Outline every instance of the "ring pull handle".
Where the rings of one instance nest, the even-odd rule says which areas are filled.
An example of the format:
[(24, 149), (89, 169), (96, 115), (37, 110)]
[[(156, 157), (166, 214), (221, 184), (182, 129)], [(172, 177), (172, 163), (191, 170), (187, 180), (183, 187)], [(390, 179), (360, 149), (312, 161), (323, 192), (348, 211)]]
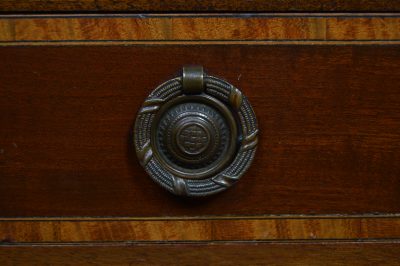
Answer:
[(185, 196), (206, 196), (220, 192), (236, 183), (249, 167), (254, 157), (258, 141), (258, 131), (256, 117), (250, 104), (239, 89), (224, 80), (205, 74), (202, 66), (188, 66), (183, 68), (182, 75), (167, 81), (153, 90), (143, 104), (137, 115), (134, 131), (134, 143), (139, 161), (151, 178), (167, 190), (175, 194)]

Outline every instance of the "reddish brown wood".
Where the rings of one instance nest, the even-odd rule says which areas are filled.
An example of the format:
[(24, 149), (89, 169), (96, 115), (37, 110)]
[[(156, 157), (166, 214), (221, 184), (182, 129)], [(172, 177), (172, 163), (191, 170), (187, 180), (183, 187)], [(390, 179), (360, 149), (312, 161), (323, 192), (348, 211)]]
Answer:
[(201, 42), (212, 43), (236, 42), (272, 44), (283, 43), (308, 43), (335, 44), (352, 43), (364, 44), (368, 41), (381, 44), (390, 42), (399, 44), (400, 40), (400, 14), (321, 14), (317, 15), (309, 14), (295, 14), (257, 14), (249, 16), (248, 14), (217, 14), (211, 15), (189, 14), (182, 15), (178, 14), (122, 15), (59, 15), (45, 16), (41, 15), (21, 16), (0, 16), (0, 45), (15, 45), (19, 43), (34, 45), (57, 45), (61, 43), (95, 45), (104, 41), (108, 44), (150, 43), (159, 42), (163, 44), (174, 42), (195, 44)]
[(308, 242), (282, 243), (256, 243), (252, 242), (236, 243), (211, 243), (173, 244), (136, 244), (132, 245), (118, 244), (101, 244), (62, 246), (6, 246), (0, 247), (0, 264), (5, 265), (87, 265), (173, 265), (177, 264), (182, 265), (294, 265), (322, 265), (326, 266), (349, 265), (399, 265), (400, 243), (395, 241), (381, 241), (377, 242), (318, 242), (312, 243)]
[(246, 0), (171, 0), (167, 1), (163, 0), (154, 0), (152, 1), (144, 0), (56, 0), (2, 0), (0, 3), (0, 11), (7, 12), (28, 12), (43, 11), (47, 12), (72, 11), (97, 11), (142, 12), (146, 11), (167, 12), (213, 12), (217, 11), (252, 12), (289, 12), (293, 11), (302, 12), (319, 12), (334, 11), (339, 12), (343, 11), (392, 12), (400, 11), (400, 3), (396, 0), (267, 0), (254, 0), (250, 1)]
[(0, 243), (70, 243), (111, 241), (115, 242), (128, 241), (229, 241), (292, 240), (325, 240), (334, 239), (348, 240), (387, 239), (400, 238), (400, 216), (394, 217), (365, 216), (361, 217), (314, 217), (310, 216), (304, 217), (268, 217), (245, 217), (239, 217), (187, 218), (176, 218), (164, 217), (160, 219), (148, 218), (144, 219), (122, 218), (115, 217), (111, 218), (68, 218), (64, 217), (52, 218), (0, 218)]
[[(304, 214), (392, 213), (400, 211), (400, 74), (400, 48), (396, 46), (177, 46), (83, 47), (4, 47), (0, 49), (0, 216), (107, 216), (246, 215), (273, 214)], [(225, 78), (243, 90), (253, 105), (259, 121), (260, 133), (259, 149), (253, 166), (237, 185), (225, 193), (206, 200), (182, 200), (163, 191), (148, 178), (137, 162), (131, 143), (132, 125), (138, 109), (143, 100), (154, 87), (177, 74), (183, 64), (203, 64), (210, 74)]]

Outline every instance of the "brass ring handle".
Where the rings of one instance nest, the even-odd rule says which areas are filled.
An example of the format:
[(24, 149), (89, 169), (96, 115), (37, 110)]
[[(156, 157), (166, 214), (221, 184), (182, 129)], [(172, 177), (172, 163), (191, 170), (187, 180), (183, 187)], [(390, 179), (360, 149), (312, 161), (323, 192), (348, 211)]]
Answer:
[(137, 116), (134, 131), (134, 141), (136, 152), (140, 162), (152, 179), (172, 193), (185, 196), (207, 196), (224, 190), (237, 182), (249, 167), (256, 151), (258, 130), (256, 118), (251, 105), (241, 91), (225, 81), (205, 74), (201, 66), (183, 67), (182, 76), (167, 81), (153, 90), (143, 104)]

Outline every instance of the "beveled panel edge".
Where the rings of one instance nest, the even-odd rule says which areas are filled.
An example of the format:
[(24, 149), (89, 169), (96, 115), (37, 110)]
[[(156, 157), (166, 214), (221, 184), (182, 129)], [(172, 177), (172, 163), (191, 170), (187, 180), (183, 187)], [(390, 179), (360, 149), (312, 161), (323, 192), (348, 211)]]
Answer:
[(39, 41), (31, 42), (33, 41), (3, 42), (0, 41), (0, 47), (11, 47), (16, 46), (20, 47), (39, 46), (140, 46), (144, 45), (149, 46), (183, 45), (187, 46), (198, 45), (263, 45), (272, 46), (283, 45), (288, 46), (292, 45), (297, 46), (297, 45), (310, 46), (328, 46), (326, 45), (343, 46), (351, 45), (353, 46), (376, 45), (383, 45), (387, 46), (398, 45), (400, 44), (400, 40), (390, 40), (368, 41), (369, 40), (361, 41), (318, 41), (314, 40), (298, 41), (273, 41), (269, 40), (261, 41), (242, 41), (238, 40), (220, 41), (132, 41), (126, 40), (124, 41), (49, 41)]
[(260, 14), (217, 14), (207, 15), (185, 14), (158, 14), (132, 15), (126, 14), (104, 15), (32, 15), (28, 16), (0, 15), (0, 45), (81, 45), (85, 44), (94, 45), (99, 44), (103, 45), (162, 44), (251, 44), (367, 44), (373, 43), (396, 44), (400, 42), (400, 14), (396, 13), (380, 14), (373, 13), (337, 14), (278, 14), (262, 13)]
[(294, 218), (282, 219), (271, 219), (187, 220), (125, 220), (121, 219), (109, 220), (56, 220), (0, 220), (0, 240), (1, 244), (24, 243), (62, 243), (91, 242), (174, 241), (268, 241), (295, 240), (330, 240), (391, 239), (400, 238), (400, 217), (387, 218), (383, 217), (375, 218), (343, 218), (318, 218), (298, 219)]
[(203, 220), (257, 220), (282, 219), (286, 220), (291, 219), (349, 219), (372, 218), (389, 218), (400, 219), (400, 213), (370, 213), (350, 214), (342, 213), (344, 214), (337, 213), (339, 214), (319, 214), (315, 215), (305, 214), (277, 214), (255, 215), (223, 215), (185, 216), (142, 216), (138, 217), (130, 216), (20, 216), (10, 217), (4, 216), (0, 216), (0, 222), (5, 221), (167, 221), (173, 221), (175, 220), (180, 221)]
[(103, 247), (101, 246), (110, 247), (124, 247), (143, 246), (143, 247), (156, 245), (161, 247), (164, 246), (195, 246), (218, 245), (257, 245), (261, 244), (284, 245), (321, 245), (330, 244), (334, 245), (353, 244), (400, 244), (400, 238), (395, 238), (385, 239), (379, 238), (377, 239), (326, 239), (304, 240), (256, 240), (258, 241), (250, 240), (217, 241), (212, 240), (208, 241), (111, 241), (113, 242), (105, 241), (64, 242), (32, 242), (10, 243), (0, 243), (0, 248), (27, 247)]

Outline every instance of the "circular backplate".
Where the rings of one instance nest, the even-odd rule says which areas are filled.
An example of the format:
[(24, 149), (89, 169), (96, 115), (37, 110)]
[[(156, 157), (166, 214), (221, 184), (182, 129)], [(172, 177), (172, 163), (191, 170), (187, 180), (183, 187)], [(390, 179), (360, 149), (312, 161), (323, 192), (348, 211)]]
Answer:
[(256, 150), (258, 129), (255, 115), (248, 101), (236, 87), (218, 78), (201, 74), (201, 82), (197, 81), (198, 88), (188, 87), (184, 84), (197, 84), (189, 80), (185, 80), (185, 72), (183, 77), (174, 78), (158, 86), (145, 101), (137, 116), (134, 131), (134, 143), (139, 160), (152, 179), (172, 193), (179, 195), (192, 196), (204, 196), (214, 194), (224, 190), (235, 183), (241, 177), (251, 164)]

